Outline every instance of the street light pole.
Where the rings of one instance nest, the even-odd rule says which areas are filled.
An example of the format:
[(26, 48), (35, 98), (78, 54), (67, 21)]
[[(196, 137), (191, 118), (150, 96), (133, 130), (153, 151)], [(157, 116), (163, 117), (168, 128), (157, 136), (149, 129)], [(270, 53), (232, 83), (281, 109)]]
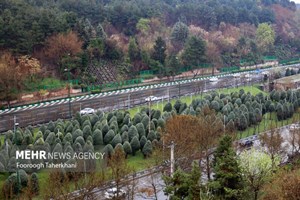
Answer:
[(70, 70), (66, 68), (65, 67), (65, 72), (68, 72), (68, 83), (69, 81), (68, 88), (68, 98), (69, 102), (68, 100), (69, 104), (69, 118), (73, 117), (72, 116), (71, 105), (70, 90), (71, 89), (70, 74)]

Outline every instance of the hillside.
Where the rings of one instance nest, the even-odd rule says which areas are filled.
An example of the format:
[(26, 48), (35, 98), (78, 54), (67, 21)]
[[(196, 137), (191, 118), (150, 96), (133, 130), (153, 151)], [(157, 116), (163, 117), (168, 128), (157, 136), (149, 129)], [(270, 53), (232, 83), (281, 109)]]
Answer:
[[(0, 51), (9, 51), (11, 56), (1, 57), (1, 62), (5, 66), (13, 64), (19, 69), (20, 64), (16, 59), (23, 54), (39, 60), (41, 70), (33, 75), (26, 73), (17, 81), (12, 77), (7, 82), (19, 82), (17, 85), (0, 89), (0, 100), (14, 99), (17, 92), (25, 89), (23, 82), (38, 81), (42, 78), (47, 77), (57, 78), (65, 80), (69, 78), (79, 80), (76, 82), (88, 85), (107, 82), (102, 77), (95, 74), (90, 74), (90, 66), (97, 67), (94, 71), (106, 73), (107, 69), (111, 69), (110, 74), (115, 74), (107, 81), (117, 81), (136, 78), (142, 70), (151, 70), (150, 76), (173, 76), (182, 71), (211, 67), (217, 68), (235, 66), (252, 63), (256, 64), (263, 62), (264, 56), (274, 56), (278, 59), (287, 59), (297, 57), (300, 49), (300, 12), (296, 8), (295, 3), (288, 0), (234, 0), (130, 0), (126, 1), (120, 0), (64, 0), (60, 1), (22, 0), (6, 0), (0, 2)], [(3, 94), (5, 90), (12, 94)], [(7, 85), (3, 80), (0, 84)]]

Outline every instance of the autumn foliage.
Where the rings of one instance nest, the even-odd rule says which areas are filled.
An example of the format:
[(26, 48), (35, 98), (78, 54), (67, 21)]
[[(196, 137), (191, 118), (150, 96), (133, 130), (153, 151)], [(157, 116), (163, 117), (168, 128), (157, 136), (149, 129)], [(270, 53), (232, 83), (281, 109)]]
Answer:
[(70, 55), (75, 55), (81, 52), (83, 43), (81, 39), (79, 38), (75, 32), (71, 31), (65, 34), (63, 33), (56, 34), (51, 36), (46, 40), (45, 53), (46, 57), (56, 64), (59, 64), (60, 60), (65, 56)]

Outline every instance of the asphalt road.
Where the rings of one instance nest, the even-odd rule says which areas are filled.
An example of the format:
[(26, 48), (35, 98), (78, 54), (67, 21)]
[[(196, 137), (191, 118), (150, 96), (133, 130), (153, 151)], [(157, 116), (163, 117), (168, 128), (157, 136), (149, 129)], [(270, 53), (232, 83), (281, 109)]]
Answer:
[[(247, 85), (262, 81), (262, 74), (258, 75), (252, 74), (252, 78), (245, 78), (243, 74), (238, 78), (234, 78), (233, 75), (220, 77), (217, 82), (210, 82), (209, 79), (201, 80), (192, 80), (167, 83), (149, 87), (151, 86), (142, 87), (124, 91), (117, 91), (102, 95), (90, 96), (84, 97), (77, 101), (71, 100), (71, 113), (73, 114), (81, 109), (89, 107), (94, 109), (108, 111), (118, 109), (126, 109), (131, 106), (146, 104), (145, 98), (151, 95), (161, 98), (159, 101), (168, 101), (169, 98), (175, 98), (182, 96), (220, 88), (226, 88), (241, 85)], [(30, 108), (24, 108), (17, 111), (4, 113), (0, 113), (0, 133), (12, 129), (13, 129), (14, 119), (14, 115), (20, 127), (25, 127), (29, 125), (34, 125), (46, 123), (52, 120), (69, 118), (69, 100), (64, 100), (66, 101), (55, 104), (50, 102), (45, 106), (37, 106)]]

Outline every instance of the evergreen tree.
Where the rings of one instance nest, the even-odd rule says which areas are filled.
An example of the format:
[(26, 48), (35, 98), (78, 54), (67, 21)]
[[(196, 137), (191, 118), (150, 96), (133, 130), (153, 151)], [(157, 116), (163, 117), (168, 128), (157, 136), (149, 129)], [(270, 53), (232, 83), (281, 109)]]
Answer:
[(214, 166), (213, 166), (215, 174), (215, 178), (210, 184), (213, 190), (216, 194), (221, 199), (227, 200), (225, 199), (232, 200), (238, 199), (241, 197), (243, 190), (242, 191), (243, 185), (242, 177), (240, 172), (239, 165), (236, 158), (236, 154), (232, 147), (232, 139), (229, 135), (225, 135), (220, 141), (218, 146), (214, 154)]
[(136, 62), (134, 61), (140, 60), (141, 56), (140, 55), (140, 51), (135, 39), (136, 38), (131, 37), (129, 42), (128, 51), (129, 58), (131, 62)]
[(163, 37), (158, 37), (155, 42), (154, 47), (154, 51), (152, 55), (152, 59), (153, 59), (159, 62), (163, 65), (165, 64), (166, 52), (166, 42), (161, 38)]
[(148, 140), (142, 149), (142, 152), (145, 158), (150, 156), (151, 155), (153, 150), (151, 141)]
[(134, 137), (133, 137), (132, 141), (130, 143), (132, 150), (132, 155), (134, 156), (136, 152), (140, 149), (140, 143), (137, 136), (136, 136)]
[(199, 65), (203, 62), (205, 62), (205, 41), (197, 37), (193, 36), (188, 40), (184, 52), (182, 56), (182, 59), (185, 65), (190, 66), (193, 68), (199, 67)]
[(187, 25), (180, 21), (173, 26), (171, 36), (171, 40), (172, 44), (177, 50), (178, 51), (182, 48), (188, 37), (189, 33), (189, 31)]
[(132, 153), (132, 149), (130, 143), (127, 141), (125, 141), (123, 145), (124, 152), (126, 153), (126, 158), (127, 156), (128, 155)]

